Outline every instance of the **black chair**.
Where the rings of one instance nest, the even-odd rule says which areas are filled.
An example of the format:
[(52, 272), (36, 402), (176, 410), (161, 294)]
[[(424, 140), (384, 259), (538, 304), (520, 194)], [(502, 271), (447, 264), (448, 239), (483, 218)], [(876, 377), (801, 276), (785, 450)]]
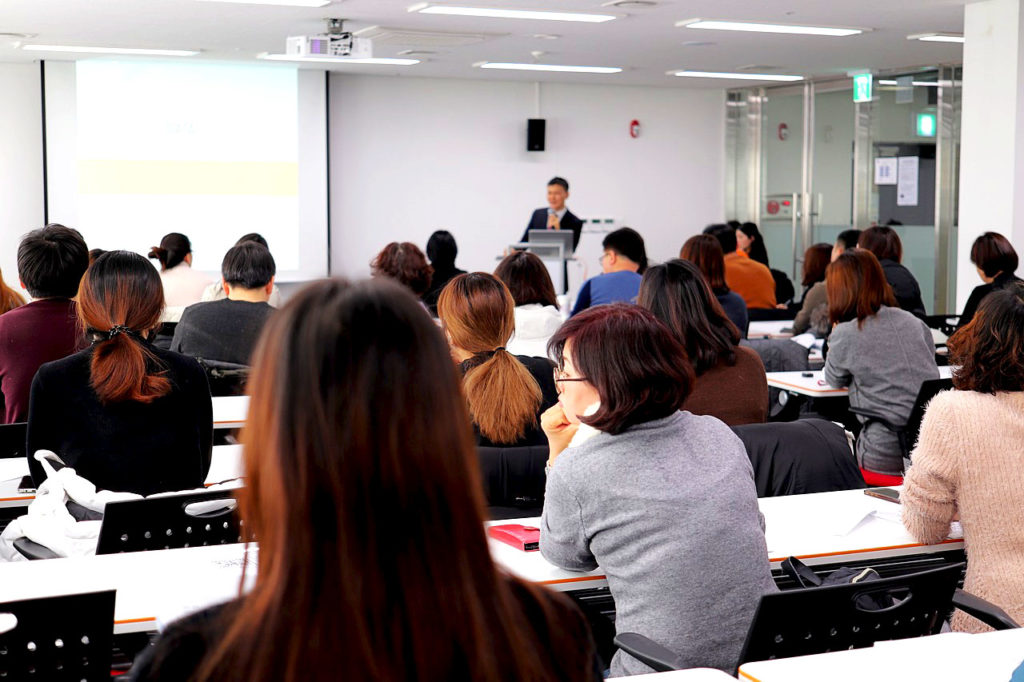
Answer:
[(165, 350), (169, 350), (177, 324), (177, 322), (164, 322), (158, 329), (156, 334), (152, 339), (152, 344)]
[(939, 330), (948, 337), (952, 335), (956, 330), (959, 322), (959, 315), (954, 314), (952, 315), (939, 314), (935, 315), (926, 315), (924, 321), (929, 328)]
[[(958, 607), (996, 629), (1008, 629), (1019, 627), (1004, 611), (986, 601), (956, 589), (965, 565), (961, 563), (913, 574), (885, 578), (873, 581), (785, 591), (763, 595), (753, 618), (740, 658), (739, 663), (807, 655), (872, 646), (875, 642), (937, 634), (952, 606)], [(685, 664), (675, 653), (644, 636), (634, 633), (624, 633), (616, 636), (616, 644), (624, 651), (659, 672), (680, 669)], [(891, 605), (878, 608), (871, 603)]]
[(113, 502), (106, 505), (97, 545), (97, 554), (106, 554), (226, 544), (244, 541), (239, 519), (235, 513), (236, 503), (231, 489), (218, 490)]
[(478, 447), (478, 454), (485, 494), (489, 507), (491, 519), (503, 519), (536, 516), (540, 514), (543, 504), (546, 479), (545, 467), (549, 453), (549, 447), (545, 446), (499, 447)]
[(909, 417), (906, 424), (895, 424), (878, 415), (851, 407), (849, 411), (865, 418), (862, 429), (871, 423), (877, 423), (895, 434), (898, 440), (901, 453), (904, 459), (909, 459), (911, 453), (917, 442), (923, 417), (929, 402), (939, 393), (953, 388), (952, 379), (939, 378), (923, 381), (919, 390)]
[(759, 308), (748, 308), (748, 313), (749, 321), (753, 322), (758, 321), (771, 321), (788, 320), (792, 319), (792, 315), (787, 308), (780, 309), (776, 308), (767, 309)]
[(25, 454), (27, 427), (27, 422), (20, 422), (18, 423), (4, 424), (0, 425), (0, 458), (22, 458), (26, 456)]
[(212, 397), (244, 395), (247, 381), (250, 373), (249, 365), (244, 365), (201, 358), (196, 358), (199, 363), (206, 373)]
[(802, 419), (798, 421), (735, 426), (731, 428), (743, 442), (753, 466), (758, 497), (764, 497), (866, 488), (843, 428), (831, 422), (818, 419)]
[(7, 627), (16, 622), (12, 628), (0, 634), (0, 679), (19, 680), (45, 680), (49, 682), (110, 682), (115, 590), (0, 603), (0, 622)]

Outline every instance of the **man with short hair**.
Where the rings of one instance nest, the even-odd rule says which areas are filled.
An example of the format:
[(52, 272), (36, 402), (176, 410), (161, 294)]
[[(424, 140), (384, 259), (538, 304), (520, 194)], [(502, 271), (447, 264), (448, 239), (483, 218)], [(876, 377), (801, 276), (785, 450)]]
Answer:
[(581, 288), (572, 311), (574, 315), (592, 306), (617, 302), (628, 302), (635, 303), (642, 278), (642, 273), (648, 268), (644, 240), (633, 228), (625, 227), (609, 233), (602, 242), (604, 251), (601, 257), (602, 273), (586, 281)]
[(862, 231), (858, 229), (850, 229), (841, 232), (837, 237), (836, 241), (833, 246), (830, 262), (834, 262), (845, 251), (851, 249), (856, 248)]
[(768, 267), (746, 256), (737, 252), (736, 230), (725, 224), (715, 224), (705, 228), (704, 233), (716, 237), (721, 245), (724, 255), (725, 275), (727, 287), (743, 298), (749, 309), (772, 309), (776, 308), (775, 281)]
[(533, 213), (529, 223), (521, 238), (521, 242), (528, 242), (529, 230), (571, 230), (573, 234), (573, 249), (577, 248), (580, 238), (583, 224), (581, 219), (576, 216), (566, 207), (565, 203), (569, 195), (569, 186), (568, 181), (560, 177), (553, 177), (547, 185), (547, 195), (548, 207), (536, 209)]
[(89, 264), (89, 251), (79, 231), (57, 224), (50, 224), (26, 234), (19, 246), (17, 256), (18, 271), (20, 282), (34, 300), (0, 316), (0, 391), (3, 395), (3, 423), (27, 422), (31, 383), (39, 367), (46, 363), (63, 358), (87, 346), (72, 299), (77, 293), (80, 281)]
[(222, 261), (222, 279), (226, 298), (218, 301), (203, 302), (186, 307), (175, 329), (170, 350), (206, 360), (244, 365), (250, 364), (252, 351), (265, 323), (274, 310), (268, 303), (274, 284), (276, 265), (271, 253), (258, 242), (248, 241), (232, 247)]

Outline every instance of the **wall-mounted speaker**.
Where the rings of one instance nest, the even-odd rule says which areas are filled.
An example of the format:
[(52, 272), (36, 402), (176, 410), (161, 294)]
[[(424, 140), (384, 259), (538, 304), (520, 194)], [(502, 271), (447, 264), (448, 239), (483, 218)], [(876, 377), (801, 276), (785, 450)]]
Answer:
[(545, 151), (545, 141), (546, 119), (528, 119), (527, 132), (527, 151)]

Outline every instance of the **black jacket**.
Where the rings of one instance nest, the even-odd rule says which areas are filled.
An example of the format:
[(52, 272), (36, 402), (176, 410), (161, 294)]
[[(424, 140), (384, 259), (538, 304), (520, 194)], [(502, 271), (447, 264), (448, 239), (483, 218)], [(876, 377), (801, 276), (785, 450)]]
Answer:
[(978, 286), (973, 289), (967, 301), (957, 324), (958, 329), (964, 326), (972, 320), (982, 300), (991, 292), (1005, 287), (1009, 284), (1022, 282), (1022, 280), (1012, 273), (1001, 273), (996, 277), (992, 283), (983, 284)]
[(922, 299), (919, 284), (910, 271), (901, 264), (889, 259), (882, 259), (880, 263), (883, 269), (886, 279), (892, 288), (899, 307), (923, 319), (926, 315), (925, 306)]

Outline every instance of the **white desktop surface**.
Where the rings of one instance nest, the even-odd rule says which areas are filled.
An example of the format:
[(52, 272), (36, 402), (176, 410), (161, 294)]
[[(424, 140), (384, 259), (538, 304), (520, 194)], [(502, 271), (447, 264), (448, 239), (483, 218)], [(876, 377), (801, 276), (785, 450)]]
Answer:
[[(751, 321), (748, 326), (747, 335), (747, 339), (772, 338), (789, 338), (793, 336), (792, 327), (795, 320), (775, 320), (771, 321)], [(783, 333), (783, 329), (791, 330)]]
[(222, 396), (212, 398), (214, 428), (235, 428), (244, 426), (247, 417), (249, 402), (249, 396)]
[[(804, 371), (770, 372), (766, 374), (768, 386), (782, 389), (793, 393), (817, 398), (840, 397), (848, 395), (848, 388), (834, 388), (825, 383), (823, 371), (818, 370), (809, 372)], [(939, 368), (939, 378), (948, 379), (952, 376), (952, 366), (943, 366)], [(811, 376), (803, 376), (808, 373)]]
[(1024, 628), (979, 634), (949, 633), (927, 637), (880, 642), (869, 648), (768, 661), (748, 663), (740, 667), (739, 679), (752, 682), (900, 682), (915, 680), (926, 680), (933, 682), (1008, 682), (1012, 673), (1024, 660)]
[[(922, 545), (914, 540), (899, 521), (899, 505), (865, 495), (862, 490), (786, 496), (759, 499), (759, 506), (765, 518), (767, 548), (770, 561), (775, 564), (790, 556), (796, 556), (809, 565), (836, 563), (840, 561), (869, 560), (948, 551), (963, 548), (962, 539), (950, 539), (935, 545)], [(511, 573), (559, 591), (571, 591), (608, 586), (601, 569), (587, 573), (569, 571), (550, 564), (538, 551), (525, 552), (490, 538), (491, 553), (496, 562)], [(539, 527), (540, 519), (535, 517), (490, 522), (486, 525), (517, 524)]]
[(717, 669), (703, 668), (694, 668), (685, 670), (632, 676), (628, 678), (631, 682), (723, 682), (730, 681), (735, 682), (735, 678)]

